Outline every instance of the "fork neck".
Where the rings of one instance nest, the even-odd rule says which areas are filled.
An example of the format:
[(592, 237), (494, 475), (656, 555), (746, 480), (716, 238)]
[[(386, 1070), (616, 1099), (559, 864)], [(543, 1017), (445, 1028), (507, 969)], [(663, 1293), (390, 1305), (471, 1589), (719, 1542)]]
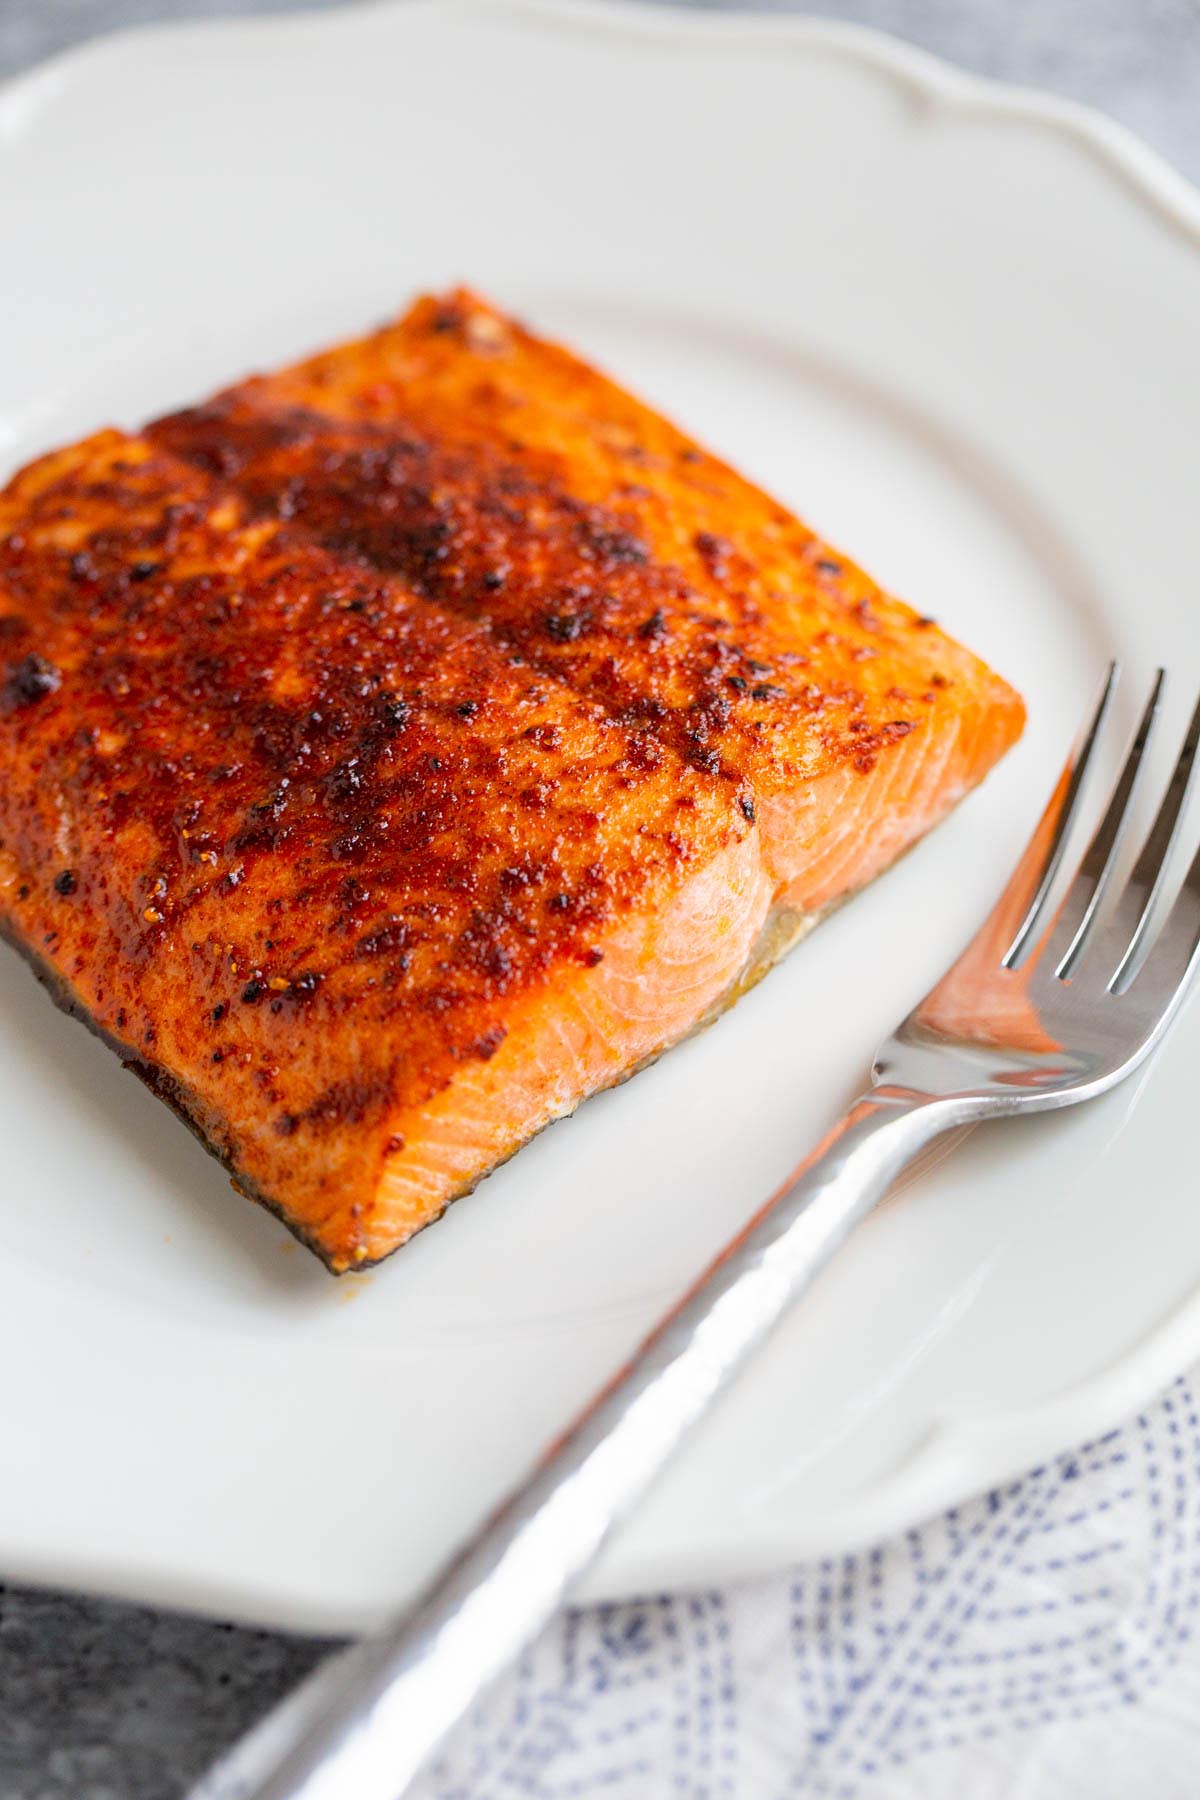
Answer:
[[(907, 1165), (938, 1136), (962, 1122), (961, 1113), (954, 1101), (897, 1083), (882, 1082), (863, 1093), (792, 1174), (759, 1216), (765, 1218), (792, 1189), (797, 1196), (846, 1186), (852, 1190), (851, 1212), (859, 1216)], [(799, 1206), (781, 1208), (780, 1228), (789, 1213)]]

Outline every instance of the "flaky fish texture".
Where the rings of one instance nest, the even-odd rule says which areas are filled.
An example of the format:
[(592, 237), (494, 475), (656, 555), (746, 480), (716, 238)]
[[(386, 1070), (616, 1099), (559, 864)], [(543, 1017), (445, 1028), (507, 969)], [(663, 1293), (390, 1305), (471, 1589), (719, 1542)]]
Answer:
[(133, 435), (108, 430), (26, 467), (0, 496), (0, 927), (70, 1007), (179, 1110), (249, 1194), (272, 1207), (337, 1272), (388, 1255), (551, 1120), (633, 1071), (729, 1002), (823, 912), (869, 880), (942, 817), (1021, 733), (1023, 705), (1002, 679), (726, 466), (596, 371), (466, 291), (421, 300), (397, 323), (277, 374), (256, 377)]

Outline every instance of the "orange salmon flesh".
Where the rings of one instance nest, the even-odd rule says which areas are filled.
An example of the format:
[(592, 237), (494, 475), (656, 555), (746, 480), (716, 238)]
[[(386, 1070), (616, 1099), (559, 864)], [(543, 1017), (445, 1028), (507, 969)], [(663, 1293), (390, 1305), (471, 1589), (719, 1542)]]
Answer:
[(825, 911), (870, 880), (947, 813), (1021, 734), (1024, 707), (1007, 683), (752, 485), (587, 364), (464, 290), (418, 301), (397, 323), (128, 434), (109, 429), (29, 465), (0, 493), (0, 927), (68, 1008), (86, 1020), (189, 1122), (246, 1193), (270, 1206), (337, 1273), (386, 1257), (543, 1127), (656, 1055), (727, 1005)]

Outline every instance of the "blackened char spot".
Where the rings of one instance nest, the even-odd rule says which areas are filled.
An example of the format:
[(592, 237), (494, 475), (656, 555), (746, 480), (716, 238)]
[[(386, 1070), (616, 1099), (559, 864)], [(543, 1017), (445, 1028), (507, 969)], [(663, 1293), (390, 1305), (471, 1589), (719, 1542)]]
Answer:
[(483, 1061), (488, 1061), (493, 1057), (507, 1036), (507, 1028), (500, 1024), (496, 1024), (478, 1038), (471, 1047), (470, 1054)]
[(425, 509), (432, 504), (422, 491), (411, 495), (409, 516), (393, 524), (372, 522), (354, 526), (335, 525), (324, 534), (325, 546), (337, 554), (364, 557), (378, 568), (403, 575), (419, 594), (428, 595), (436, 592), (439, 569), (450, 558), (456, 531), (453, 519), (436, 512), (425, 517)]
[(380, 695), (379, 705), (383, 723), (388, 729), (398, 731), (404, 728), (409, 718), (409, 708), (406, 702), (398, 696), (390, 694)]
[(336, 766), (326, 778), (325, 786), (330, 798), (336, 806), (341, 806), (353, 799), (362, 790), (364, 774), (357, 758), (350, 758), (345, 762)]
[(390, 1075), (382, 1070), (332, 1083), (314, 1100), (302, 1117), (317, 1131), (349, 1124), (359, 1125), (370, 1116), (379, 1112), (391, 1096), (393, 1083)]
[(480, 953), (479, 962), (482, 969), (502, 984), (511, 975), (513, 968), (513, 958), (508, 949), (501, 943), (497, 941), (486, 946)]
[(699, 531), (694, 535), (693, 544), (710, 575), (716, 580), (723, 580), (728, 572), (728, 559), (732, 552), (732, 545), (725, 539), (707, 531)]
[(632, 565), (645, 565), (649, 560), (649, 547), (632, 533), (593, 517), (585, 517), (578, 522), (577, 531), (582, 550), (587, 555), (609, 566)]
[(573, 642), (586, 632), (590, 622), (589, 615), (585, 612), (577, 613), (558, 613), (546, 615), (543, 621), (545, 632), (554, 642), (561, 643)]
[(8, 667), (0, 694), (7, 709), (14, 709), (32, 704), (57, 690), (61, 684), (61, 670), (34, 651)]
[(411, 934), (407, 925), (401, 919), (390, 919), (359, 941), (355, 953), (357, 957), (366, 958), (388, 955), (399, 956), (401, 969), (407, 968), (409, 959), (405, 953), (409, 944)]

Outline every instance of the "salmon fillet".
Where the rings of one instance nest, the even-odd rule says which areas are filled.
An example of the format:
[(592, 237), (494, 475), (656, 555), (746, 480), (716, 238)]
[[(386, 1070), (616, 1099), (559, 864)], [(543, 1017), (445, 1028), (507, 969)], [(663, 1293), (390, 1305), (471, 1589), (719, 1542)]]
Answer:
[(0, 927), (67, 1004), (190, 1122), (245, 1192), (269, 1205), (337, 1272), (385, 1257), (552, 1119), (629, 1073), (724, 1006), (824, 910), (865, 882), (946, 812), (1020, 733), (1021, 701), (984, 664), (895, 600), (768, 498), (588, 367), (465, 293), (420, 301), (399, 324), (131, 434), (107, 431), (27, 467), (0, 496)]
[(741, 795), (756, 815), (765, 863), (781, 904), (808, 914), (860, 887), (941, 817), (1021, 733), (1024, 706), (1010, 687), (926, 618), (891, 597), (776, 502), (584, 362), (526, 330), (466, 289), (444, 298), (423, 298), (396, 324), (276, 374), (258, 377), (149, 428), (157, 442), (236, 485), (261, 514), (297, 522), (338, 555), (396, 575), (439, 604), (489, 624), (534, 665)]

